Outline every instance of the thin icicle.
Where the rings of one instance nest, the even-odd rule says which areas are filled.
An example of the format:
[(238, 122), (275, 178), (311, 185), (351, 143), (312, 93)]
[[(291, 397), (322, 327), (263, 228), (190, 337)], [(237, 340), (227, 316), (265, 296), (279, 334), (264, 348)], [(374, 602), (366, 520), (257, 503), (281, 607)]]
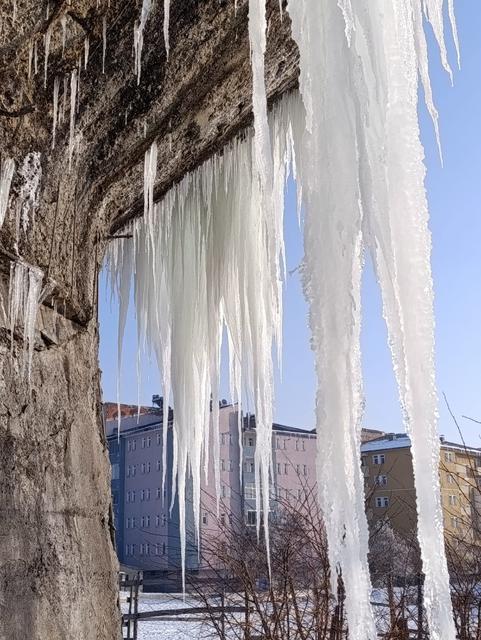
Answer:
[(61, 18), (62, 39), (62, 58), (65, 52), (66, 39), (67, 31), (67, 15), (63, 14)]
[(69, 170), (71, 167), (71, 165), (74, 147), (75, 125), (76, 107), (77, 79), (77, 70), (78, 69), (74, 68), (71, 73), (70, 80), (70, 116), (69, 139), (69, 147), (68, 151), (69, 159)]
[(89, 59), (90, 41), (88, 34), (85, 38), (84, 43), (84, 69), (87, 69), (88, 61)]
[(141, 61), (143, 45), (143, 32), (152, 7), (152, 0), (143, 0), (141, 12), (139, 20), (134, 24), (134, 59), (135, 63), (134, 67), (138, 85), (140, 83), (141, 69)]
[(52, 138), (52, 149), (56, 148), (55, 147), (56, 137), (56, 131), (58, 119), (58, 105), (59, 91), (60, 81), (58, 76), (56, 76), (54, 81), (53, 102), (53, 115)]
[(28, 80), (30, 81), (32, 73), (33, 53), (33, 42), (29, 42), (28, 59)]
[[(249, 35), (253, 84), (254, 142), (256, 174), (255, 179), (259, 181), (260, 195), (259, 204), (272, 227), (273, 234), (266, 239), (272, 243), (271, 251), (275, 246), (279, 239), (279, 230), (276, 226), (274, 213), (272, 152), (267, 113), (267, 101), (265, 83), (265, 65), (264, 60), (266, 48), (266, 6), (264, 0), (249, 0)], [(269, 471), (272, 459), (273, 381), (271, 354), (263, 350), (267, 343), (261, 335), (267, 328), (259, 324), (252, 337), (256, 354), (253, 389), (256, 413), (256, 446), (254, 462), (256, 480), (255, 484), (257, 517), (256, 522), (257, 534), (259, 535), (262, 511), (264, 515), (264, 527), (268, 564), (270, 569), (269, 539), (268, 534), (269, 492)], [(280, 311), (281, 295), (274, 302), (274, 312)], [(274, 329), (276, 336), (280, 335), (279, 324)]]
[(170, 0), (164, 0), (164, 8), (163, 29), (163, 33), (165, 46), (167, 57), (169, 57), (170, 48), (169, 41), (169, 34), (170, 12)]
[(9, 158), (3, 160), (1, 167), (0, 178), (0, 228), (2, 227), (5, 219), (6, 212), (8, 207), (11, 184), (15, 168), (15, 163), (13, 159)]
[(48, 63), (50, 49), (51, 37), (52, 31), (50, 25), (45, 33), (44, 40), (44, 87), (48, 86), (47, 85)]
[(105, 65), (107, 45), (107, 17), (108, 16), (104, 15), (102, 21), (102, 73), (105, 74)]
[(20, 223), (25, 234), (31, 224), (32, 227), (35, 222), (35, 214), (38, 208), (39, 201), (40, 185), (42, 177), (41, 156), (40, 152), (30, 152), (25, 157), (18, 173), (21, 184), (19, 196), (17, 203), (18, 218), (17, 223), (17, 242), (18, 240)]

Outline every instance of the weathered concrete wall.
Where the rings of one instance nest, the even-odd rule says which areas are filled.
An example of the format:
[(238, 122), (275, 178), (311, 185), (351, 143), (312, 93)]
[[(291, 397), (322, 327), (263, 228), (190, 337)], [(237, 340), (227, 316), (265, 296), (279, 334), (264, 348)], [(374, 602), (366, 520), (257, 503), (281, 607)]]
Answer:
[[(35, 223), (16, 233), (15, 214), (21, 202), (22, 179), (15, 176), (7, 219), (0, 235), (0, 639), (38, 640), (113, 639), (119, 634), (114, 556), (109, 527), (109, 468), (101, 428), (97, 318), (97, 280), (108, 236), (143, 211), (143, 154), (155, 138), (159, 145), (159, 162), (155, 198), (252, 123), (251, 90), (246, 1), (239, 1), (236, 13), (233, 0), (173, 0), (171, 11), (171, 54), (167, 61), (162, 36), (162, 3), (158, 1), (145, 29), (140, 86), (133, 75), (133, 23), (140, 13), (140, 3), (132, 0), (101, 0), (50, 1), (50, 16), (46, 18), (47, 1), (17, 0), (18, 14), (12, 22), (12, 2), (0, 2), (0, 158), (13, 157), (19, 166), (28, 152), (41, 152), (42, 174)], [(44, 270), (47, 293), (38, 321), (30, 390), (18, 366), (23, 347), (21, 331), (16, 330), (12, 354), (6, 312), (10, 262), (21, 259)], [(278, 0), (269, 3), (269, 32), (266, 80), (270, 102), (297, 84), (297, 52), (289, 36), (289, 20), (280, 20)], [(75, 128), (77, 148), (70, 171), (68, 166), (69, 94), (66, 117), (57, 130), (57, 147), (52, 151), (53, 78), (60, 77), (60, 101), (62, 105), (64, 81), (83, 53), (86, 33), (91, 41), (88, 68), (81, 71), (79, 108)], [(38, 44), (38, 74), (28, 79), (29, 42)], [(44, 84), (43, 36), (50, 29), (52, 34), (46, 88)], [(108, 27), (106, 66), (102, 74), (102, 18), (105, 13)], [(67, 19), (66, 47), (62, 55), (61, 16)], [(50, 308), (55, 301), (58, 315)]]

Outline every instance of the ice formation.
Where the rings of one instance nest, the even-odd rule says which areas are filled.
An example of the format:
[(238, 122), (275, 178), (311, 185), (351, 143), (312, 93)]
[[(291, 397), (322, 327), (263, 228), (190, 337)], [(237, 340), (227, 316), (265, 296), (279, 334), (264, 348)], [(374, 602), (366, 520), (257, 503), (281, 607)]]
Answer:
[(164, 9), (163, 30), (164, 40), (167, 57), (169, 56), (170, 47), (169, 42), (169, 33), (170, 11), (170, 0), (164, 0)]
[(107, 45), (107, 19), (106, 15), (104, 15), (102, 21), (102, 72), (104, 75), (105, 71), (105, 64)]
[(30, 380), (33, 353), (35, 338), (35, 330), (37, 311), (42, 295), (43, 272), (39, 269), (19, 261), (13, 261), (10, 266), (9, 307), (9, 315), (12, 350), (13, 348), (15, 326), (21, 326), (24, 348), (24, 354), (22, 366), (22, 372), (27, 375), (27, 380)]
[[(367, 561), (367, 529), (359, 449), (362, 391), (359, 342), (361, 317), (360, 287), (364, 248), (372, 253), (381, 289), (392, 354), (408, 431), (411, 436), (419, 515), (418, 532), (425, 576), (425, 603), (431, 640), (455, 640), (444, 546), (438, 475), (439, 443), (436, 431), (436, 396), (433, 359), (433, 308), (428, 218), (417, 110), (419, 80), (439, 141), (438, 120), (430, 86), (428, 56), (423, 19), (431, 23), (445, 70), (451, 75), (443, 32), (443, 0), (289, 0), (293, 36), (300, 50), (300, 94), (284, 98), (268, 118), (264, 78), (266, 20), (264, 3), (250, 0), (249, 30), (253, 76), (254, 133), (232, 145), (184, 179), (154, 205), (153, 193), (156, 171), (156, 146), (145, 154), (144, 218), (132, 223), (133, 240), (120, 240), (109, 254), (113, 283), (120, 295), (119, 360), (133, 273), (139, 349), (155, 354), (162, 376), (166, 412), (171, 395), (174, 407), (174, 474), (180, 505), (182, 553), (185, 557), (185, 480), (192, 475), (195, 519), (198, 526), (201, 470), (206, 465), (211, 393), (213, 400), (215, 477), (218, 486), (218, 433), (215, 426), (222, 330), (227, 327), (233, 395), (240, 399), (242, 389), (251, 397), (257, 419), (256, 484), (258, 511), (269, 511), (269, 476), (273, 406), (272, 349), (281, 337), (283, 253), (282, 220), (285, 177), (295, 157), (296, 178), (305, 216), (303, 282), (310, 309), (310, 322), (317, 375), (318, 476), (333, 578), (340, 569), (345, 586), (348, 623), (352, 640), (371, 640), (377, 636), (370, 606), (370, 582)], [(139, 79), (143, 31), (151, 4), (145, 0), (135, 34), (136, 70)], [(448, 13), (458, 51), (453, 2), (448, 0)]]
[[(308, 0), (298, 3), (288, 3), (294, 37), (300, 49), (300, 88), (306, 112), (306, 127), (294, 132), (296, 164), (305, 210), (305, 240), (304, 287), (310, 306), (310, 319), (318, 378), (317, 409), (318, 442), (323, 454), (317, 457), (321, 505), (325, 515), (331, 565), (341, 569), (346, 591), (346, 608), (351, 636), (361, 640), (376, 637), (369, 602), (369, 578), (366, 558), (367, 536), (359, 455), (359, 422), (362, 396), (359, 357), (361, 242), (370, 248), (375, 258), (407, 429), (412, 438), (419, 521), (418, 532), (425, 576), (425, 603), (431, 639), (455, 640), (444, 546), (438, 473), (439, 442), (436, 430), (436, 400), (433, 359), (433, 304), (423, 158), (417, 115), (418, 73), (424, 85), (427, 104), (437, 130), (437, 119), (429, 83), (427, 53), (420, 4), (417, 0), (339, 2)], [(438, 42), (444, 67), (450, 74), (442, 27), (442, 0), (434, 0), (423, 3)], [(328, 480), (341, 468), (345, 479), (333, 489)]]
[(54, 81), (53, 100), (53, 113), (52, 136), (52, 149), (56, 148), (55, 147), (56, 137), (56, 131), (58, 120), (58, 105), (59, 93), (60, 81), (58, 76), (56, 76)]
[(137, 82), (140, 83), (141, 69), (141, 60), (143, 44), (143, 35), (144, 29), (152, 7), (152, 0), (143, 0), (140, 17), (134, 26), (134, 64), (135, 74), (137, 78)]
[[(170, 388), (174, 407), (174, 440), (177, 462), (174, 472), (178, 488), (181, 522), (182, 555), (186, 552), (184, 523), (186, 479), (192, 474), (195, 518), (199, 523), (200, 475), (207, 452), (211, 392), (213, 398), (217, 398), (222, 327), (226, 325), (229, 337), (231, 368), (237, 371), (234, 382), (237, 398), (241, 397), (241, 379), (258, 403), (259, 420), (267, 422), (261, 402), (272, 397), (271, 363), (266, 370), (278, 328), (281, 281), (282, 227), (283, 207), (275, 208), (276, 221), (264, 214), (259, 181), (254, 164), (254, 139), (251, 134), (244, 142), (237, 142), (187, 176), (153, 207), (149, 205), (154, 174), (152, 149), (146, 154), (145, 171), (146, 214), (132, 225), (133, 240), (120, 240), (110, 253), (109, 261), (114, 287), (120, 294), (119, 350), (121, 344), (130, 292), (130, 281), (133, 271), (140, 347), (156, 355), (164, 386), (164, 411), (167, 412)], [(287, 132), (278, 130), (275, 150), (276, 202), (282, 202), (286, 172)], [(218, 452), (218, 429), (214, 428), (214, 450)], [(214, 455), (217, 479), (219, 459)], [(271, 126), (280, 128), (271, 120)]]
[(10, 158), (5, 158), (1, 164), (0, 181), (0, 229), (4, 223), (6, 212), (8, 207), (11, 184), (15, 168), (15, 164), (14, 160)]
[(77, 70), (78, 69), (74, 68), (71, 73), (70, 82), (70, 115), (69, 138), (69, 147), (68, 151), (69, 159), (69, 168), (71, 167), (74, 145), (75, 127), (76, 105), (77, 83)]
[(30, 224), (34, 225), (35, 219), (35, 214), (38, 207), (39, 191), (40, 183), (42, 178), (41, 155), (39, 152), (31, 152), (26, 155), (18, 172), (21, 183), (19, 195), (17, 202), (18, 219), (17, 222), (17, 240), (18, 238), (18, 228), (21, 222), (23, 231), (26, 232)]

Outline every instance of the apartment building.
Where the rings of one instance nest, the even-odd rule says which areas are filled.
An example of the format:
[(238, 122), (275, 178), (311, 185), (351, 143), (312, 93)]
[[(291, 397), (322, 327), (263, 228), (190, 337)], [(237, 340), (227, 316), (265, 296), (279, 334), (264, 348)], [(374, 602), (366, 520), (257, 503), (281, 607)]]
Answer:
[[(416, 501), (410, 439), (406, 434), (387, 434), (382, 437), (364, 442), (361, 448), (362, 467), (364, 472), (368, 522), (373, 526), (387, 520), (394, 529), (407, 536), (411, 536), (416, 530)], [(474, 448), (447, 441), (441, 436), (440, 481), (445, 533), (470, 543), (481, 542), (481, 528), (479, 518), (481, 511), (481, 449)]]
[[(129, 566), (164, 572), (179, 570), (180, 565), (180, 542), (178, 501), (174, 499), (172, 512), (169, 508), (172, 498), (172, 467), (173, 461), (172, 412), (167, 426), (166, 475), (165, 493), (162, 493), (162, 459), (163, 435), (162, 411), (156, 408), (144, 409), (140, 416), (132, 415), (131, 408), (121, 409), (120, 433), (115, 409), (109, 406), (109, 419), (104, 420), (112, 469), (112, 491), (118, 556), (121, 563)], [(198, 541), (195, 536), (191, 478), (187, 483), (186, 514), (187, 555), (186, 566), (189, 571), (198, 571), (204, 568), (202, 560), (211, 540), (219, 538), (228, 526), (256, 527), (256, 515), (254, 461), (256, 442), (255, 415), (239, 416), (237, 408), (224, 402), (219, 406), (219, 461), (220, 491), (218, 512), (215, 489), (213, 428), (210, 433), (208, 472), (201, 476), (201, 506)], [(286, 499), (294, 503), (302, 500), (304, 492), (314, 490), (316, 481), (315, 465), (316, 443), (315, 431), (295, 428), (275, 423), (273, 427), (272, 452), (274, 473), (270, 487), (270, 511), (277, 512)], [(239, 427), (242, 435), (239, 443)]]

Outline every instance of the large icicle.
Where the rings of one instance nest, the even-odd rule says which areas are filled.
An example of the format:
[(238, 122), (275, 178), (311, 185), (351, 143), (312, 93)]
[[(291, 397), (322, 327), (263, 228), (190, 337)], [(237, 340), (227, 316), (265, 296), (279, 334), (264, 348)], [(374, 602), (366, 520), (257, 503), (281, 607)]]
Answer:
[[(437, 401), (434, 366), (433, 290), (430, 263), (431, 240), (428, 225), (428, 212), (424, 184), (423, 148), (420, 142), (417, 110), (419, 54), (412, 28), (413, 15), (418, 9), (415, 3), (411, 6), (398, 0), (385, 11), (383, 37), (386, 59), (387, 92), (384, 113), (385, 164), (378, 169), (379, 184), (388, 188), (380, 201), (383, 209), (374, 207), (369, 226), (369, 234), (383, 297), (384, 313), (388, 327), (394, 365), (408, 432), (411, 438), (418, 511), (418, 537), (425, 575), (424, 596), (430, 636), (434, 640), (454, 640), (456, 635), (451, 607), (448, 571), (444, 551), (443, 521), (439, 481), (439, 440), (437, 432)], [(430, 4), (429, 15), (439, 21), (442, 17)], [(446, 46), (442, 43), (439, 48), (443, 57)], [(442, 37), (440, 24), (433, 28)], [(370, 154), (374, 158), (376, 150), (373, 146)]]
[[(306, 214), (304, 286), (310, 303), (310, 316), (319, 382), (317, 408), (319, 441), (328, 447), (318, 465), (321, 500), (326, 520), (331, 561), (342, 569), (350, 636), (355, 640), (376, 637), (369, 605), (369, 583), (366, 560), (366, 530), (359, 460), (358, 414), (360, 405), (358, 381), (359, 265), (357, 241), (359, 206), (362, 212), (362, 232), (375, 257), (398, 382), (408, 431), (411, 435), (418, 504), (418, 532), (425, 576), (425, 602), (431, 639), (455, 640), (444, 546), (438, 473), (439, 443), (436, 431), (436, 398), (433, 361), (433, 308), (423, 158), (417, 115), (418, 73), (424, 85), (427, 105), (437, 130), (437, 118), (429, 82), (427, 52), (419, 1), (351, 0), (351, 17), (347, 18), (345, 2), (337, 6), (329, 0), (305, 0), (301, 3), (289, 2), (294, 37), (300, 49), (300, 87), (306, 111), (306, 134), (302, 141), (302, 123), (294, 134), (297, 164)], [(439, 43), (444, 66), (449, 70), (442, 30), (442, 0), (432, 0), (424, 3)], [(344, 467), (345, 482), (337, 484), (329, 494), (323, 490), (335, 469)], [(341, 16), (347, 38), (341, 39)], [(349, 278), (349, 260), (355, 268)], [(354, 510), (345, 500), (355, 500)]]
[(306, 120), (292, 109), (297, 178), (301, 186), (305, 208), (303, 283), (310, 310), (309, 316), (318, 382), (316, 399), (317, 417), (317, 471), (320, 502), (327, 532), (333, 594), (337, 592), (337, 570), (342, 573), (346, 596), (346, 610), (350, 639), (355, 640), (375, 640), (376, 632), (370, 601), (371, 588), (367, 558), (367, 524), (364, 509), (363, 477), (360, 466), (360, 431), (362, 408), (362, 393), (360, 363), (360, 289), (362, 258), (362, 210), (359, 157), (359, 129), (369, 117), (368, 107), (356, 92), (363, 79), (358, 77), (358, 53), (355, 47), (359, 27), (346, 22), (345, 15), (354, 20), (352, 4), (342, 9), (332, 0), (308, 0), (300, 3), (292, 2), (288, 5), (294, 37), (300, 49), (301, 61), (300, 87), (306, 108)]
[(13, 159), (9, 158), (2, 161), (0, 176), (0, 229), (4, 222), (9, 200), (10, 190), (12, 180), (15, 168), (15, 163)]
[[(279, 237), (279, 230), (276, 226), (274, 209), (272, 152), (268, 120), (265, 81), (266, 21), (266, 6), (264, 0), (249, 0), (249, 35), (253, 84), (252, 96), (254, 119), (254, 144), (255, 172), (253, 179), (258, 181), (260, 193), (259, 205), (272, 230), (272, 235), (265, 239), (272, 243), (271, 251), (279, 250), (283, 251), (282, 245), (278, 245)], [(270, 352), (263, 350), (268, 345), (262, 334), (270, 329), (264, 325), (254, 326), (253, 344), (254, 364), (254, 399), (256, 418), (255, 476), (257, 518), (256, 522), (258, 535), (261, 521), (261, 512), (268, 515), (270, 498), (269, 477), (272, 455), (273, 387), (272, 357)], [(280, 343), (281, 294), (277, 290), (278, 295), (274, 303), (274, 331)], [(268, 517), (264, 517), (264, 526), (269, 567), (270, 565), (268, 530)]]
[(163, 30), (164, 40), (167, 57), (169, 56), (170, 49), (169, 38), (169, 33), (170, 11), (170, 0), (164, 0), (164, 9)]

